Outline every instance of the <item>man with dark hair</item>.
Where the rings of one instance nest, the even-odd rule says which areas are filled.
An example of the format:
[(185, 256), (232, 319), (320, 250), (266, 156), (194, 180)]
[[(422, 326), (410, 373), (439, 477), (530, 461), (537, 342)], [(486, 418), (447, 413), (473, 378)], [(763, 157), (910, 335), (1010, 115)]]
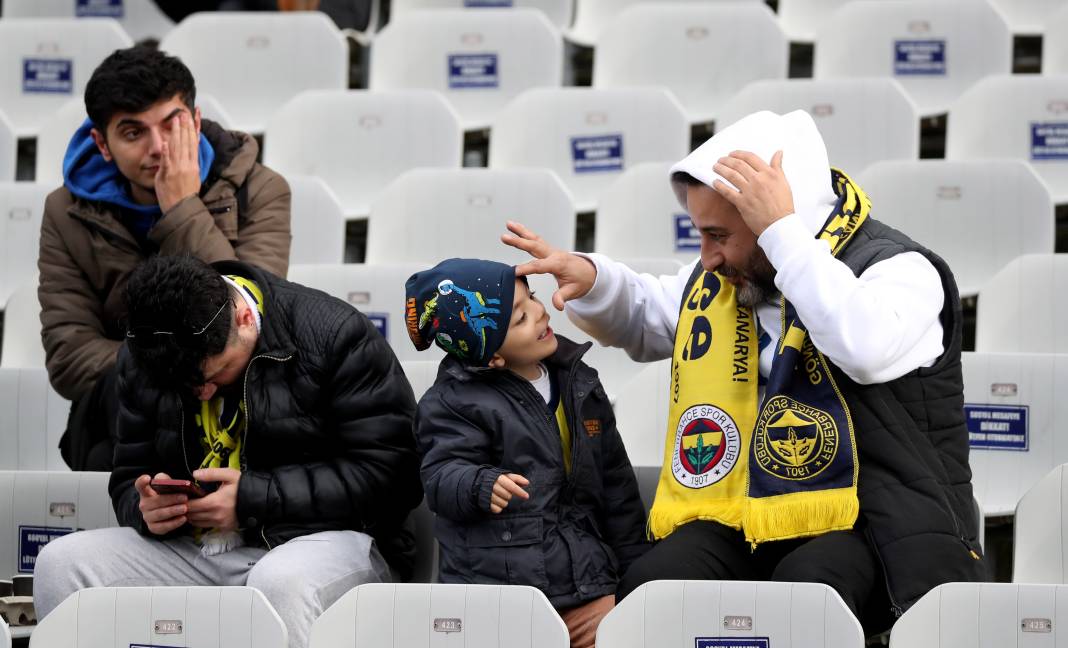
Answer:
[(94, 72), (84, 92), (88, 118), (71, 139), (64, 161), (64, 185), (48, 196), (42, 226), (39, 257), (42, 334), (50, 380), (56, 391), (73, 402), (68, 428), (60, 445), (65, 461), (76, 470), (109, 470), (112, 463), (113, 422), (116, 415), (114, 362), (122, 339), (124, 310), (120, 293), (136, 263), (153, 254), (191, 254), (208, 262), (239, 259), (283, 276), (287, 272), (290, 240), (290, 192), (284, 178), (257, 163), (258, 145), (250, 135), (225, 130), (200, 116), (193, 77), (181, 60), (145, 47), (114, 51)]
[[(133, 272), (124, 290), (129, 322), (118, 358), (119, 419), (115, 461), (109, 488), (121, 528), (76, 532), (47, 545), (36, 560), (34, 601), (39, 616), (45, 616), (70, 594), (85, 587), (116, 585), (247, 585), (261, 590), (287, 624), (291, 647), (306, 647), (312, 621), (344, 593), (361, 583), (410, 578), (414, 543), (403, 522), (422, 497), (413, 429), (415, 397), (391, 349), (366, 317), (342, 301), (239, 262), (225, 261), (209, 266), (190, 256), (155, 256)], [(167, 494), (159, 481), (173, 479), (190, 480), (208, 495)]]

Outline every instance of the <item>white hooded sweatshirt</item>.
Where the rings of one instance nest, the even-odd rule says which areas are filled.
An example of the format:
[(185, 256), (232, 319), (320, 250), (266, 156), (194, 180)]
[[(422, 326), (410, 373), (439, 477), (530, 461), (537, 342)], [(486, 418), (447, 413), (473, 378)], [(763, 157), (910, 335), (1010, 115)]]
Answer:
[[(727, 127), (671, 168), (671, 173), (682, 170), (710, 187), (715, 179), (726, 181), (711, 170), (717, 160), (738, 149), (753, 152), (769, 163), (775, 151), (783, 150), (783, 170), (792, 190), (795, 212), (770, 225), (757, 241), (776, 270), (775, 285), (795, 308), (816, 347), (858, 384), (887, 383), (920, 367), (931, 366), (943, 352), (943, 332), (939, 317), (944, 300), (940, 277), (932, 264), (918, 252), (903, 253), (870, 266), (857, 278), (849, 268), (830, 254), (828, 246), (814, 238), (832, 211), (836, 199), (832, 189), (826, 147), (811, 117), (801, 110), (784, 115), (767, 112), (754, 113)], [(567, 303), (569, 318), (603, 345), (621, 347), (636, 361), (646, 362), (671, 357), (683, 290), (699, 258), (672, 276), (641, 274), (598, 253), (588, 255), (597, 268), (596, 284), (585, 297)], [(778, 302), (779, 294), (755, 308), (761, 332), (759, 374), (766, 379), (781, 330)], [(686, 207), (686, 187), (675, 183), (673, 187), (682, 207)], [(873, 215), (877, 218), (878, 206), (873, 199)]]

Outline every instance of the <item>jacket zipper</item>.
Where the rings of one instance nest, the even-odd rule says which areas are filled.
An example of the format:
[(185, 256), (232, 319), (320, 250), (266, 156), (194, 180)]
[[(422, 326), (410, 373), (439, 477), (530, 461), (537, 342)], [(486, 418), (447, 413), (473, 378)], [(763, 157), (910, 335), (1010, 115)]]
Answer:
[[(245, 424), (242, 436), (242, 445), (239, 459), (239, 463), (242, 473), (247, 469), (246, 459), (246, 455), (248, 432), (251, 425), (251, 407), (249, 406), (248, 391), (248, 377), (253, 363), (258, 359), (269, 359), (281, 363), (289, 360), (294, 356), (278, 357), (265, 354), (260, 354), (252, 358), (246, 367), (243, 379), (243, 402), (245, 406)], [(260, 523), (260, 534), (269, 552), (273, 548), (265, 534), (265, 524)]]
[(897, 603), (890, 586), (888, 573), (885, 563), (872, 534), (870, 526), (867, 526), (864, 532), (881, 567), (884, 577), (884, 582), (887, 592), (891, 613), (896, 620), (903, 615), (904, 611), (901, 606)]

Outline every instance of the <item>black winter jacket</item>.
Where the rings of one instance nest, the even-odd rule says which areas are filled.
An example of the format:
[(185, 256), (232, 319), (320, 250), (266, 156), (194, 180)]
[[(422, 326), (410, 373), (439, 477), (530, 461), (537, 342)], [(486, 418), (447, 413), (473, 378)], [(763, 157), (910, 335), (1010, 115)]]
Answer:
[[(440, 546), (440, 581), (447, 583), (522, 584), (540, 588), (558, 609), (614, 593), (618, 581), (629, 565), (647, 549), (644, 511), (634, 474), (616, 427), (612, 408), (595, 371), (580, 360), (590, 344), (581, 346), (559, 337), (559, 350), (544, 362), (559, 384), (572, 439), (572, 472), (565, 471), (555, 417), (531, 383), (507, 370), (471, 369), (449, 355), (442, 361), (436, 382), (420, 401), (415, 431), (423, 458), (421, 472), (429, 508), (436, 513), (436, 533)], [(517, 472), (530, 480), (528, 501), (513, 498), (501, 514), (492, 514), (488, 508), (493, 485), (500, 474)]]
[[(364, 315), (340, 300), (241, 263), (228, 261), (212, 265), (221, 273), (242, 275), (255, 281), (264, 293), (265, 311), (261, 332), (241, 386), (249, 413), (241, 452), (242, 475), (238, 486), (237, 517), (248, 544), (271, 547), (303, 535), (330, 530), (356, 530), (372, 534), (383, 556), (403, 579), (409, 576), (415, 540), (403, 526), (408, 513), (422, 500), (413, 431), (414, 395), (391, 348)], [(119, 523), (149, 533), (138, 508), (139, 497), (132, 483), (141, 475), (163, 472), (176, 479), (189, 479), (204, 457), (193, 414), (200, 409), (193, 395), (161, 390), (149, 383), (124, 344), (118, 355), (119, 418), (115, 462), (109, 488)]]

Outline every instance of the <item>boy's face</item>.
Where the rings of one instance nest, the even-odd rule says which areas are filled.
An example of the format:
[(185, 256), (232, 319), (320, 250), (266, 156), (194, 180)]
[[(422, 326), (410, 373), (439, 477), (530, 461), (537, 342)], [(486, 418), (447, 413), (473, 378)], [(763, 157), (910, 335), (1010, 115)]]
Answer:
[(178, 93), (171, 98), (159, 101), (142, 112), (134, 113), (119, 112), (112, 116), (106, 128), (106, 134), (93, 128), (92, 135), (99, 150), (106, 161), (114, 161), (120, 172), (130, 183), (134, 190), (153, 196), (155, 182), (160, 163), (163, 142), (173, 140), (178, 132), (178, 116), (189, 113), (193, 120), (193, 125), (198, 135), (200, 131), (200, 120), (199, 107), (192, 114)]
[(513, 367), (533, 364), (541, 361), (556, 351), (558, 344), (549, 322), (549, 315), (547, 309), (530, 291), (526, 282), (516, 279), (512, 313), (507, 334), (503, 343), (495, 355), (500, 357), (504, 362), (504, 366)]

